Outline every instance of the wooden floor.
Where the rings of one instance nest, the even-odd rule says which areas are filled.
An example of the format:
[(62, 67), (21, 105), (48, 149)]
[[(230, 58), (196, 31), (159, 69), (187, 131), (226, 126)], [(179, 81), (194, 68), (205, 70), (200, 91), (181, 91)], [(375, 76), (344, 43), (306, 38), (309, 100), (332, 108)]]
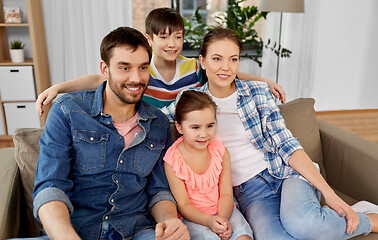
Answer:
[[(362, 137), (370, 141), (374, 142), (378, 144), (378, 109), (370, 109), (368, 110), (357, 110), (337, 111), (333, 111), (317, 112), (316, 114), (317, 118), (323, 120)], [(9, 147), (14, 147), (11, 137), (0, 137), (0, 148)]]
[(378, 109), (370, 109), (368, 110), (357, 110), (341, 111), (337, 111), (317, 112), (316, 114), (317, 118), (325, 121), (331, 124), (339, 127), (362, 137), (370, 141), (374, 142), (378, 144)]

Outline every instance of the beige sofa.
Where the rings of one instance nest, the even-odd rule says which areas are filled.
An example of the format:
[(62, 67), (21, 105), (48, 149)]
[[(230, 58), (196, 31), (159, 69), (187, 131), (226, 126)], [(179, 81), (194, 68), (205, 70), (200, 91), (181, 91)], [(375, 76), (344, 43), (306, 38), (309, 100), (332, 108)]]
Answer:
[[(359, 200), (364, 199), (378, 204), (378, 145), (316, 119), (314, 108), (314, 100), (301, 98), (280, 106), (287, 125), (292, 132), (300, 141), (311, 158), (321, 166), (321, 172), (328, 182), (339, 194), (344, 200), (351, 204)], [(0, 149), (0, 239), (5, 239), (11, 237), (25, 237), (36, 236), (41, 225), (32, 217), (32, 191), (39, 147), (38, 141), (43, 129), (19, 129), (14, 136), (15, 148), (8, 148)], [(366, 236), (361, 236), (354, 239), (378, 239), (378, 234), (370, 234)]]

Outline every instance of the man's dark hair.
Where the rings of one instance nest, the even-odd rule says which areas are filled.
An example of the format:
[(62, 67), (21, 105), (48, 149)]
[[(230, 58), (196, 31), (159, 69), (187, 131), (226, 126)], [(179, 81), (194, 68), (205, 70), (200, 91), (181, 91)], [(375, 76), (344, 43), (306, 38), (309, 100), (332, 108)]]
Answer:
[(133, 52), (140, 46), (145, 48), (148, 53), (150, 62), (151, 61), (152, 53), (151, 47), (149, 45), (147, 40), (143, 34), (139, 31), (133, 28), (127, 27), (119, 27), (112, 31), (103, 38), (100, 48), (101, 59), (109, 66), (109, 61), (112, 56), (112, 49), (116, 47), (127, 46), (131, 48)]

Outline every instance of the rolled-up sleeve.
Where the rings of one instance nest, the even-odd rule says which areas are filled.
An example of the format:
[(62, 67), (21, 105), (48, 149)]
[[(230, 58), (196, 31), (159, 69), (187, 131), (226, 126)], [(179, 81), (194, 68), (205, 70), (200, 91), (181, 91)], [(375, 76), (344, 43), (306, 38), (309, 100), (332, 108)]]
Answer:
[(34, 209), (33, 212), (34, 217), (39, 221), (40, 221), (38, 214), (39, 208), (43, 205), (49, 202), (54, 201), (60, 201), (64, 203), (67, 207), (71, 215), (72, 211), (73, 212), (74, 208), (70, 200), (66, 194), (61, 190), (58, 188), (53, 187), (49, 187), (42, 190), (34, 197), (33, 206)]
[(40, 147), (38, 162), (33, 193), (34, 203), (33, 215), (38, 219), (38, 211), (41, 206), (46, 203), (55, 200), (64, 202), (72, 213), (73, 209), (72, 204), (66, 194), (72, 189), (73, 183), (69, 176), (71, 165), (71, 158), (72, 138), (68, 119), (61, 107), (58, 104), (54, 103), (50, 111), (46, 122), (45, 129), (39, 141)]
[(288, 164), (289, 158), (294, 152), (303, 148), (300, 143), (298, 139), (293, 136), (291, 132), (286, 126), (284, 119), (278, 107), (275, 102), (274, 98), (273, 98), (269, 87), (266, 87), (267, 106), (268, 106), (270, 110), (266, 122), (266, 128), (273, 141), (273, 144), (276, 148), (280, 156), (286, 164)]

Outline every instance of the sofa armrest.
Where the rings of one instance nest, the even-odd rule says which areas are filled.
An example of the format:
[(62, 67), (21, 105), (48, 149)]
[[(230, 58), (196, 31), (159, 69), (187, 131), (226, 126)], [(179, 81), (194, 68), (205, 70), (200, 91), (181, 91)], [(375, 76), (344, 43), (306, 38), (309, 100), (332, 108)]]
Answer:
[(327, 174), (327, 182), (336, 189), (358, 200), (366, 200), (378, 204), (378, 190), (377, 186), (378, 174), (378, 144), (371, 142), (351, 133), (318, 119), (318, 123), (322, 145), (324, 166)]
[(20, 173), (15, 159), (15, 155), (14, 148), (4, 148), (0, 150), (0, 239), (5, 239), (18, 236), (18, 232), (20, 225), (20, 203), (21, 199), (20, 192)]

